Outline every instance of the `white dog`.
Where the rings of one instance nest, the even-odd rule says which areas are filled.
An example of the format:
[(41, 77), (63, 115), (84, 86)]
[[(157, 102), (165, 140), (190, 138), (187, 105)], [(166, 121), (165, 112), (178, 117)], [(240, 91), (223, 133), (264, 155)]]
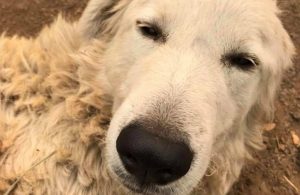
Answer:
[[(71, 174), (72, 182), (69, 177), (58, 176), (60, 170), (54, 168), (50, 162), (59, 160), (53, 158), (48, 161), (48, 176), (52, 182), (45, 182), (43, 192), (68, 194), (73, 193), (80, 194), (123, 193), (115, 188), (119, 183), (132, 193), (155, 194), (188, 194), (194, 192), (208, 194), (226, 194), (238, 178), (245, 159), (250, 157), (251, 150), (262, 148), (260, 125), (272, 118), (274, 99), (284, 70), (290, 67), (294, 48), (290, 39), (277, 16), (278, 12), (275, 0), (91, 0), (79, 22), (70, 27), (65, 27), (61, 24), (53, 24), (56, 29), (62, 28), (59, 32), (51, 31), (51, 36), (64, 37), (52, 42), (43, 39), (41, 45), (59, 45), (61, 40), (64, 44), (54, 56), (59, 59), (59, 53), (72, 54), (72, 58), (83, 64), (90, 63), (94, 67), (102, 65), (104, 74), (97, 74), (97, 69), (88, 70), (89, 66), (78, 67), (93, 72), (88, 74), (89, 78), (80, 77), (79, 83), (85, 83), (97, 78), (106, 81), (105, 91), (113, 97), (113, 115), (106, 139), (105, 154), (100, 158), (105, 158), (105, 168), (85, 163), (83, 159), (90, 158), (89, 162), (97, 164), (97, 156), (85, 155), (88, 148), (69, 138), (76, 133), (76, 124), (57, 118), (50, 120), (46, 119), (61, 116), (60, 112), (64, 113), (64, 109), (52, 102), (50, 110), (60, 110), (51, 113), (48, 108), (42, 116), (34, 119), (39, 121), (44, 120), (44, 125), (33, 125), (43, 134), (59, 140), (53, 148), (60, 144), (70, 143), (71, 154), (76, 153), (76, 158), (71, 158), (78, 170), (85, 165), (85, 173)], [(94, 172), (102, 171), (107, 167), (114, 183), (107, 185), (108, 180), (102, 179), (103, 175), (93, 176)], [(34, 152), (35, 142), (21, 143), (16, 147), (29, 147)], [(80, 187), (87, 185), (86, 178), (93, 178), (92, 187)], [(77, 51), (83, 51), (86, 61), (82, 60)], [(53, 132), (58, 132), (59, 136), (54, 133), (47, 135), (43, 129)], [(65, 68), (64, 72), (71, 73), (75, 70)], [(38, 178), (46, 178), (47, 174), (43, 172)], [(31, 159), (34, 154), (29, 153), (26, 159)], [(97, 82), (92, 81), (93, 87), (97, 89)], [(42, 139), (36, 135), (29, 139)], [(93, 56), (83, 48), (92, 51)], [(21, 159), (23, 153), (14, 159)], [(7, 164), (3, 169), (9, 169)], [(98, 41), (104, 42), (99, 46)]]

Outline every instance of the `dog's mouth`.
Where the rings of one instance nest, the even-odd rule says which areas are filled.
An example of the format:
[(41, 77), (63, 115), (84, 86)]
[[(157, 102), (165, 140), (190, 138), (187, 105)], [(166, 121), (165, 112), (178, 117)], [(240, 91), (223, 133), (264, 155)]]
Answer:
[(157, 185), (149, 184), (140, 184), (132, 177), (126, 173), (118, 169), (113, 169), (114, 175), (116, 176), (118, 181), (127, 189), (135, 194), (146, 194), (144, 195), (153, 194), (171, 194), (170, 191), (172, 190), (168, 189), (164, 189), (163, 187)]
[(160, 192), (160, 190), (157, 190), (153, 185), (152, 187), (144, 185), (145, 186), (140, 186), (138, 187), (134, 185), (130, 184), (129, 183), (124, 181), (124, 182), (121, 183), (126, 187), (126, 188), (134, 193), (139, 194), (159, 194)]

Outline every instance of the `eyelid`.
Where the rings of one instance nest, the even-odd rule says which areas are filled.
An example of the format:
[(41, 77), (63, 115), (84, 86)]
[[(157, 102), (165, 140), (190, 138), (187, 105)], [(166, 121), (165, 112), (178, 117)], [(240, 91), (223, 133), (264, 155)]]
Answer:
[(248, 53), (242, 53), (240, 54), (245, 56), (244, 57), (250, 61), (255, 65), (257, 66), (261, 63), (260, 62), (256, 55)]
[(245, 58), (251, 61), (254, 65), (258, 66), (260, 64), (260, 60), (259, 59), (256, 55), (252, 53), (242, 52), (233, 52), (229, 53), (225, 55), (224, 54), (223, 60), (226, 61), (226, 59), (231, 58), (229, 57), (237, 56)]
[(167, 36), (163, 31), (159, 24), (157, 22), (153, 21), (151, 22), (140, 19), (139, 18), (136, 22), (137, 27), (150, 27), (156, 30), (160, 36), (158, 40), (160, 40), (160, 42), (166, 42)]
[(152, 23), (145, 21), (141, 20), (137, 20), (136, 23), (138, 26), (152, 26)]
[(245, 57), (246, 59), (250, 61), (255, 65), (257, 65), (257, 63), (256, 63), (254, 59), (253, 61), (253, 59), (249, 57)]
[[(236, 67), (244, 71), (250, 71), (259, 66), (260, 64), (260, 62), (256, 55), (252, 53), (242, 52), (237, 51), (233, 51), (223, 55), (222, 59), (221, 59), (224, 64), (225, 65), (231, 67)], [(242, 59), (244, 59), (248, 61), (250, 63), (248, 63), (244, 61)], [(240, 59), (241, 59), (243, 61), (240, 61)]]
[(159, 32), (161, 33), (162, 30), (161, 29), (159, 25), (155, 22), (149, 22), (141, 20), (137, 20), (136, 23), (138, 27), (151, 27), (155, 29)]
[(142, 24), (151, 26), (155, 26), (159, 27), (158, 22), (154, 19), (137, 19), (136, 21), (137, 25), (142, 25)]

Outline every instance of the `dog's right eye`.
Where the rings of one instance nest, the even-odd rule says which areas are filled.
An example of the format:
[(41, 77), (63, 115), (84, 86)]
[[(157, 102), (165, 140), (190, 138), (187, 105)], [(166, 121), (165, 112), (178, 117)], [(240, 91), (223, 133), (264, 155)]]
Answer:
[(162, 40), (163, 37), (161, 29), (157, 26), (156, 25), (143, 22), (137, 21), (137, 26), (142, 35), (155, 41)]

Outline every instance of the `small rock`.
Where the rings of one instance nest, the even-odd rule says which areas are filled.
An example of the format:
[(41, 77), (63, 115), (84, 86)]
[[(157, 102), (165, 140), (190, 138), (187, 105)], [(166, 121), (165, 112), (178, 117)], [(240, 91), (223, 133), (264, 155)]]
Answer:
[(285, 152), (285, 150), (286, 146), (283, 144), (278, 144), (278, 148), (281, 152)]
[(284, 154), (288, 155), (292, 154), (290, 149), (287, 147), (286, 147), (284, 151)]
[(276, 125), (275, 123), (271, 123), (263, 125), (263, 131), (271, 131), (275, 129)]
[(290, 123), (287, 121), (286, 121), (282, 124), (284, 124), (284, 128), (286, 128), (286, 129), (290, 127)]
[(298, 122), (300, 122), (300, 112), (291, 112), (290, 114), (293, 119), (294, 120)]
[(295, 131), (291, 131), (292, 140), (295, 146), (296, 145), (298, 147), (300, 147), (300, 139), (296, 132)]

